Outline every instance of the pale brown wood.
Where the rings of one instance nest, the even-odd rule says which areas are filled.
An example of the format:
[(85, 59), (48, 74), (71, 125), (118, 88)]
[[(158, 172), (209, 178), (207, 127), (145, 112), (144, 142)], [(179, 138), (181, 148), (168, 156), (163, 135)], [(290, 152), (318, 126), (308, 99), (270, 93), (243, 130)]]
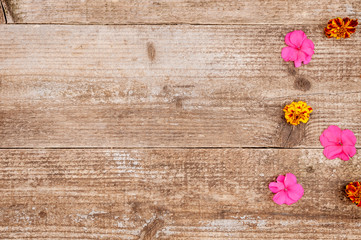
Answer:
[[(0, 239), (240, 239), (361, 239), (361, 211), (345, 197), (344, 188), (349, 181), (361, 181), (359, 153), (348, 162), (325, 159), (318, 139), (322, 131), (332, 123), (351, 130), (361, 139), (361, 87), (360, 64), (361, 36), (358, 31), (350, 39), (338, 41), (324, 37), (323, 30), (328, 20), (335, 17), (360, 18), (361, 1), (259, 0), (154, 0), (1, 0), (0, 23), (27, 23), (23, 25), (7, 24), (0, 27)], [(287, 32), (301, 28), (316, 45), (314, 57), (310, 64), (297, 69), (282, 60), (280, 53), (285, 44), (283, 39)], [(305, 196), (293, 206), (277, 206), (267, 185), (279, 175), (293, 172), (305, 189)], [(304, 100), (315, 109), (308, 123), (295, 127), (285, 124), (282, 108), (293, 100)], [(102, 24), (116, 24), (128, 26), (102, 26)], [(193, 24), (179, 26), (159, 24)]]
[[(353, 130), (357, 137), (361, 136), (361, 89), (359, 68), (361, 44), (361, 35), (356, 33), (351, 39), (338, 41), (324, 37), (321, 26), (266, 26), (260, 25), (238, 26), (70, 26), (2, 25), (0, 38), (0, 120), (0, 146), (4, 148), (11, 147), (258, 147), (273, 147), (320, 148), (319, 136), (331, 123)], [(303, 29), (316, 46), (314, 57), (310, 64), (297, 69), (290, 63), (284, 62), (281, 56), (285, 34), (294, 29)], [(286, 124), (282, 108), (294, 100), (304, 100), (315, 109), (308, 124), (295, 127)]]
[(302, 24), (308, 23), (325, 25), (329, 19), (346, 16), (359, 18), (361, 13), (361, 2), (356, 0), (321, 0), (317, 1), (311, 0), (218, 0), (78, 0), (74, 1), (64, 0), (2, 0), (10, 6), (11, 12), (16, 23), (45, 23), (86, 24), (170, 24), (179, 23), (202, 24)]
[[(358, 154), (348, 162), (338, 160), (329, 160), (324, 157), (321, 150), (235, 149), (128, 149), (38, 150), (0, 150), (0, 238), (5, 239), (151, 239), (331, 239), (361, 239), (360, 225), (361, 211), (345, 197), (343, 188), (349, 181), (360, 180), (360, 158)], [(278, 206), (272, 200), (273, 195), (268, 189), (268, 185), (278, 175), (293, 172), (305, 189), (305, 196), (293, 206)]]

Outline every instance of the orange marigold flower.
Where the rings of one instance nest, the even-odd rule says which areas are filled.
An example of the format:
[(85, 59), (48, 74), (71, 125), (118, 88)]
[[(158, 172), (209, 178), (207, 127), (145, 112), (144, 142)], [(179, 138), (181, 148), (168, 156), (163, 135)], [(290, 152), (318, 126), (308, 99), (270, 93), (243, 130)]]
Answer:
[(309, 106), (308, 106), (306, 102), (300, 101), (298, 102), (293, 102), (290, 104), (285, 106), (283, 110), (285, 113), (285, 118), (287, 122), (293, 125), (297, 125), (301, 123), (299, 122), (307, 123), (309, 119), (310, 115), (310, 113), (314, 110)]
[(358, 19), (354, 20), (347, 17), (345, 18), (337, 18), (329, 20), (327, 27), (325, 29), (325, 33), (328, 38), (334, 37), (338, 39), (343, 38), (349, 38), (351, 34), (355, 32), (357, 28), (355, 28), (358, 24)]
[(346, 191), (345, 189), (348, 198), (359, 207), (361, 207), (361, 183), (359, 182), (350, 182), (346, 187)]

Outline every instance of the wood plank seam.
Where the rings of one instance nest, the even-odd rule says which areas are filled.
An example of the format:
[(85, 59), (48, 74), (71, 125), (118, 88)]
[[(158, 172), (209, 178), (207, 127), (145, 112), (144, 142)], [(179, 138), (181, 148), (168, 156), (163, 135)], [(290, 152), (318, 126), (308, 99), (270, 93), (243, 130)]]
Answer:
[[(312, 147), (166, 147), (158, 146), (160, 147), (154, 146), (156, 147), (64, 147), (39, 147), (27, 148), (21, 147), (17, 148), (11, 147), (0, 147), (0, 150), (117, 150), (121, 149), (132, 150), (148, 150), (146, 149), (153, 150), (171, 149), (188, 150), (210, 150), (214, 149), (225, 150), (230, 149), (230, 150), (234, 149), (245, 150), (261, 150), (265, 149), (284, 150), (323, 150), (323, 147), (316, 147), (318, 148)], [(360, 147), (356, 147), (357, 151), (361, 149)]]

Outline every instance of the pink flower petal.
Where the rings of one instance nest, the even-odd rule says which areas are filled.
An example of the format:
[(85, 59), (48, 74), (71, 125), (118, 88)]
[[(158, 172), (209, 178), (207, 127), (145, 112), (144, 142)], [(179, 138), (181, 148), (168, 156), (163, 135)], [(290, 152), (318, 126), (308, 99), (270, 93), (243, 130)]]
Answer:
[(326, 147), (325, 147), (323, 152), (325, 156), (329, 159), (334, 159), (338, 157), (339, 157), (339, 156), (342, 152), (342, 146), (328, 146)]
[(311, 55), (307, 55), (309, 56), (306, 56), (306, 58), (303, 62), (305, 65), (309, 63), (311, 60), (312, 56)]
[(297, 57), (296, 61), (301, 61), (301, 62), (305, 60), (306, 58), (306, 54), (302, 51), (298, 51)]
[(314, 54), (314, 50), (313, 50), (310, 48), (301, 48), (300, 50), (307, 56), (312, 56)]
[(298, 201), (304, 194), (304, 190), (302, 186), (303, 185), (298, 184), (296, 184), (287, 188), (288, 190), (287, 194), (289, 198), (294, 199), (292, 200)]
[(302, 44), (301, 50), (305, 49), (309, 49), (313, 50), (314, 48), (314, 42), (313, 44), (312, 40), (308, 39), (305, 39)]
[(345, 152), (341, 152), (338, 156), (338, 158), (339, 158), (344, 161), (348, 161), (350, 158)]
[(284, 184), (280, 182), (271, 182), (269, 185), (270, 192), (271, 190), (274, 193), (278, 193), (280, 191), (284, 190)]
[(338, 145), (334, 142), (331, 142), (326, 138), (324, 134), (321, 134), (320, 139), (321, 145), (325, 147), (330, 146), (335, 146)]
[(298, 50), (292, 47), (284, 47), (281, 54), (282, 58), (286, 61), (294, 61), (296, 60), (298, 56), (298, 52), (299, 52)]
[(294, 64), (296, 68), (300, 67), (302, 62), (303, 61), (294, 61)]
[(323, 134), (327, 139), (330, 143), (331, 142), (338, 144), (341, 140), (341, 135), (342, 131), (341, 130), (338, 126), (332, 125), (325, 130), (324, 130)]
[(342, 144), (344, 145), (351, 146), (355, 146), (357, 140), (354, 134), (351, 130), (346, 129), (344, 130), (343, 130), (341, 134)]
[(297, 200), (294, 200), (290, 198), (287, 196), (286, 197), (285, 204), (290, 205), (291, 205), (297, 202)]
[(279, 175), (276, 180), (278, 181), (276, 182), (279, 182), (284, 183), (285, 177), (284, 175)]
[(290, 41), (290, 37), (293, 32), (289, 32), (285, 37), (285, 42), (288, 46), (296, 48), (296, 46)]
[(297, 31), (293, 31), (290, 35), (290, 39), (289, 37), (291, 43), (292, 43), (298, 48), (300, 48), (301, 47), (303, 42), (306, 38), (306, 35), (303, 31), (299, 30), (295, 30)]
[(289, 187), (294, 185), (297, 184), (297, 180), (296, 176), (291, 173), (287, 173), (284, 181), (284, 184), (286, 188), (290, 188)]
[[(343, 149), (343, 153), (345, 153), (349, 158), (353, 157), (356, 153), (356, 148), (353, 146), (345, 146), (345, 145), (341, 148)], [(344, 160), (343, 158), (342, 160)]]
[(273, 200), (275, 203), (281, 205), (285, 203), (286, 202), (286, 198), (287, 196), (285, 192), (283, 191), (282, 191), (278, 192), (278, 193), (274, 195)]

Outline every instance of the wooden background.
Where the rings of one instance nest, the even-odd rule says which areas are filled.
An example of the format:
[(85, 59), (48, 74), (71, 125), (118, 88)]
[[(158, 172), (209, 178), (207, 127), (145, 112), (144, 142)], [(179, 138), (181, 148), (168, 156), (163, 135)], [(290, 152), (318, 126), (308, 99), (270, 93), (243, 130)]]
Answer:
[[(361, 210), (346, 199), (343, 190), (348, 181), (361, 180), (361, 158), (358, 154), (347, 162), (325, 159), (318, 139), (323, 130), (332, 124), (351, 129), (359, 139), (357, 149), (361, 148), (361, 34), (359, 30), (348, 40), (327, 39), (322, 32), (329, 19), (339, 17), (361, 18), (361, 2), (342, 0), (157, 0), (1, 0), (0, 33), (0, 239), (361, 239)], [(315, 44), (315, 53), (310, 64), (295, 69), (293, 63), (282, 61), (281, 54), (286, 33), (302, 29)], [(278, 176), (288, 172), (294, 173), (306, 191), (304, 197), (292, 206), (277, 206), (267, 185)], [(304, 100), (315, 109), (308, 123), (292, 127), (284, 122), (282, 107), (294, 100)]]

